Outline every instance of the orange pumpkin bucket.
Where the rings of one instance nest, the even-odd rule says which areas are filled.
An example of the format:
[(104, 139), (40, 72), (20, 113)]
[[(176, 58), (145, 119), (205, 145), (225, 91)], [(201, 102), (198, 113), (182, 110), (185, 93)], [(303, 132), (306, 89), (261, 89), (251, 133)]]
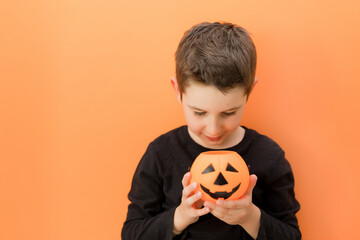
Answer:
[(249, 183), (249, 170), (244, 160), (237, 152), (231, 151), (208, 151), (200, 154), (193, 163), (190, 170), (191, 174), (191, 182), (197, 182), (198, 186), (197, 191), (202, 191), (202, 200), (214, 202), (218, 199), (233, 200), (238, 199), (247, 191)]

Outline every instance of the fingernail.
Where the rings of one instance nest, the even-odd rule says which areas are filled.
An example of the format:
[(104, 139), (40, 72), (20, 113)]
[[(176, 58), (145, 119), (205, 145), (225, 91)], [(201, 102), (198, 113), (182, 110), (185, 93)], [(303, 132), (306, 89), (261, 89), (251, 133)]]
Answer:
[(211, 206), (211, 203), (206, 201), (205, 203), (204, 201), (204, 206), (208, 208), (212, 207)]
[(217, 200), (216, 203), (218, 205), (222, 205), (223, 204), (223, 200)]

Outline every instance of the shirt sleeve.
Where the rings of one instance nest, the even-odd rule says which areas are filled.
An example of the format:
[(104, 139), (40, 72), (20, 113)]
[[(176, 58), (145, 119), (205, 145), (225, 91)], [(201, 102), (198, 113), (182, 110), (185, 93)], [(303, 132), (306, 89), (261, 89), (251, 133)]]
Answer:
[(126, 220), (123, 227), (121, 236), (123, 240), (140, 240), (144, 239), (169, 240), (173, 238), (173, 220), (175, 208), (165, 209), (163, 206), (164, 198), (164, 194), (162, 190), (163, 181), (158, 170), (158, 163), (156, 159), (156, 154), (152, 149), (150, 145), (141, 160), (135, 172), (133, 179), (131, 188), (128, 197), (131, 202), (128, 207), (128, 212)]
[(260, 227), (257, 239), (260, 240), (277, 240), (281, 239), (292, 240), (297, 240), (301, 239), (301, 233), (299, 229), (298, 222), (295, 214), (299, 211), (300, 207), (299, 202), (295, 199), (294, 188), (294, 176), (290, 165), (282, 152), (282, 156), (280, 159), (280, 164), (277, 164), (272, 173), (271, 181), (269, 184), (265, 193), (264, 199), (266, 199), (264, 206), (262, 206), (261, 212)]

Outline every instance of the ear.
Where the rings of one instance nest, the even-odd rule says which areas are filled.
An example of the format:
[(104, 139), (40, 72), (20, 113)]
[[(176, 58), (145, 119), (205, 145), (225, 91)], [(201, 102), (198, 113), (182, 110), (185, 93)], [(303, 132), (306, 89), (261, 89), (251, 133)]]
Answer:
[(256, 77), (254, 78), (254, 82), (252, 88), (253, 89), (255, 87), (258, 82), (258, 78)]
[(254, 81), (251, 88), (250, 92), (247, 96), (247, 101), (249, 98), (249, 96), (251, 92), (252, 92), (254, 88), (257, 84), (258, 82), (258, 78), (256, 77), (255, 76)]
[(171, 77), (171, 84), (175, 92), (178, 102), (181, 103), (181, 94), (177, 81), (175, 77)]

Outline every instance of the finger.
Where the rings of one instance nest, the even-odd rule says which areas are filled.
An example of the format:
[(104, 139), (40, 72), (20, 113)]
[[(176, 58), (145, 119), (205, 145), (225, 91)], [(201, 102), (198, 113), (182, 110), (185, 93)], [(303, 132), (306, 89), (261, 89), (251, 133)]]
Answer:
[(186, 199), (186, 202), (190, 205), (192, 206), (194, 204), (201, 199), (201, 194), (202, 196), (201, 192), (197, 192), (197, 193), (192, 195)]
[(204, 215), (210, 212), (210, 209), (207, 207), (206, 207), (196, 210), (197, 215), (200, 216)]
[(240, 200), (218, 200), (216, 201), (216, 205), (217, 207), (226, 208), (240, 208), (242, 204), (242, 201)]
[(209, 201), (205, 201), (204, 204), (204, 206), (211, 209), (215, 207), (215, 203), (214, 205), (213, 203)]
[(182, 182), (183, 188), (184, 188), (189, 185), (189, 182), (191, 177), (191, 173), (189, 172), (187, 172), (183, 177)]
[(252, 194), (252, 192), (257, 182), (257, 178), (258, 179), (256, 175), (254, 174), (250, 175), (250, 177), (249, 186), (247, 191), (246, 194)]
[(226, 214), (228, 210), (228, 209), (225, 208), (216, 204), (208, 202), (205, 202), (204, 205), (204, 207), (209, 208), (211, 214), (220, 219), (222, 219)]
[(192, 195), (193, 195), (193, 193), (197, 188), (197, 183), (195, 182), (193, 183), (192, 183), (184, 188), (183, 191), (183, 197), (187, 198)]

